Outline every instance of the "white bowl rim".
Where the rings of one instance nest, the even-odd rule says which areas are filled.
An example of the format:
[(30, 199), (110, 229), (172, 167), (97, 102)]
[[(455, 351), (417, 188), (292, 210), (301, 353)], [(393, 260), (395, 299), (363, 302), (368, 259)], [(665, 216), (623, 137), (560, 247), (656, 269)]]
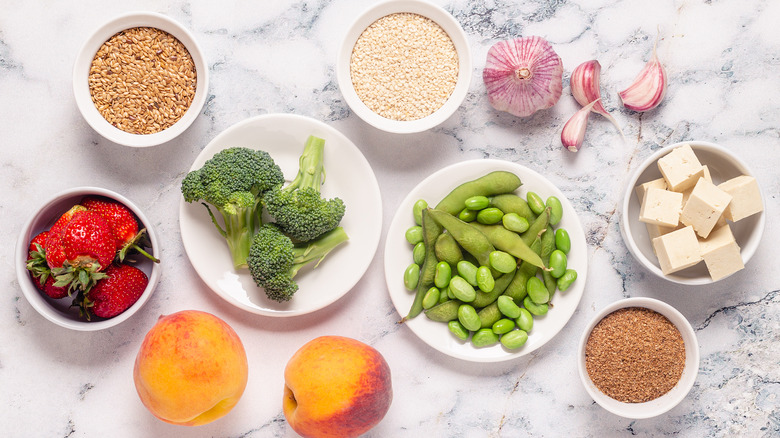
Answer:
[(98, 321), (81, 321), (67, 318), (49, 304), (46, 297), (35, 287), (30, 279), (26, 265), (29, 243), (33, 236), (33, 226), (43, 211), (48, 209), (50, 205), (67, 199), (92, 194), (112, 198), (122, 203), (133, 211), (146, 231), (154, 252), (159, 255), (162, 251), (156, 231), (142, 211), (131, 201), (124, 196), (114, 191), (98, 187), (84, 186), (67, 189), (54, 195), (41, 205), (30, 217), (23, 226), (17, 241), (15, 258), (16, 270), (18, 282), (23, 294), (32, 307), (49, 321), (62, 327), (78, 331), (96, 331), (115, 326), (131, 317), (150, 299), (155, 290), (161, 276), (162, 270), (161, 263), (153, 263), (147, 288), (138, 300), (126, 311), (112, 318)]
[[(209, 80), (209, 71), (201, 48), (191, 32), (177, 21), (166, 15), (149, 11), (132, 11), (120, 15), (99, 26), (83, 44), (75, 60), (73, 70), (73, 88), (76, 104), (86, 121), (94, 130), (107, 139), (119, 144), (132, 147), (149, 147), (168, 142), (182, 133), (192, 124), (199, 114), (208, 96)], [(164, 130), (153, 134), (134, 134), (123, 131), (110, 124), (99, 112), (91, 100), (87, 80), (89, 68), (96, 52), (111, 36), (125, 29), (144, 26), (154, 27), (169, 33), (175, 37), (186, 47), (193, 59), (197, 73), (196, 92), (192, 102), (185, 113), (175, 124)]]
[[(689, 321), (676, 308), (665, 302), (654, 298), (644, 297), (633, 297), (618, 300), (606, 306), (592, 318), (581, 335), (578, 351), (578, 370), (582, 384), (594, 401), (607, 411), (625, 418), (638, 419), (644, 419), (654, 417), (667, 412), (676, 406), (686, 397), (693, 386), (697, 377), (700, 360), (699, 344), (694, 330)], [(678, 382), (670, 391), (658, 398), (644, 403), (626, 403), (615, 400), (604, 394), (593, 384), (587, 372), (585, 361), (585, 350), (586, 344), (592, 330), (603, 318), (617, 310), (630, 307), (638, 307), (653, 310), (664, 316), (677, 327), (684, 341), (686, 354), (685, 365), (682, 376)]]
[[(688, 144), (693, 148), (698, 148), (716, 152), (729, 158), (744, 174), (754, 176), (747, 164), (732, 151), (722, 146), (708, 141), (689, 140), (675, 143), (664, 147), (656, 151), (644, 160), (633, 172), (626, 187), (622, 201), (619, 220), (621, 233), (624, 243), (630, 252), (645, 268), (658, 277), (675, 283), (687, 285), (709, 285), (714, 283), (711, 278), (705, 276), (692, 278), (673, 274), (664, 274), (659, 267), (640, 250), (635, 241), (629, 227), (624, 223), (627, 219), (630, 204), (639, 178), (648, 167), (675, 148)], [(744, 264), (748, 263), (756, 251), (765, 227), (766, 217), (765, 212), (761, 212), (758, 221), (758, 225), (755, 229), (756, 235), (749, 240), (753, 243), (741, 247), (741, 253)], [(760, 183), (759, 188), (763, 204), (766, 206), (766, 201)]]
[[(472, 57), (470, 47), (462, 26), (451, 14), (441, 7), (424, 0), (384, 0), (371, 6), (356, 18), (345, 33), (337, 57), (336, 69), (338, 85), (345, 100), (354, 113), (370, 125), (387, 132), (403, 134), (421, 132), (434, 127), (451, 117), (461, 105), (469, 90), (472, 77)], [(386, 118), (376, 113), (360, 100), (352, 85), (349, 65), (352, 51), (356, 41), (365, 28), (378, 19), (391, 14), (402, 12), (411, 12), (427, 17), (443, 28), (455, 45), (459, 62), (458, 79), (454, 90), (444, 105), (430, 115), (416, 120), (406, 121), (399, 121)]]

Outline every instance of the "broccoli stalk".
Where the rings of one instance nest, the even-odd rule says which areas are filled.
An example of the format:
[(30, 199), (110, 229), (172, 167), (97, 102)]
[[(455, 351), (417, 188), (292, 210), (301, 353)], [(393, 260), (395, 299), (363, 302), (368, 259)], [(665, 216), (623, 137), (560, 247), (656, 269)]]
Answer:
[[(268, 190), (284, 183), (283, 173), (267, 152), (243, 147), (232, 147), (218, 152), (201, 167), (188, 173), (182, 181), (181, 191), (186, 202), (202, 201), (212, 221), (220, 234), (226, 239), (235, 269), (247, 268), (246, 260), (253, 235), (262, 223), (261, 214), (261, 199)], [(222, 217), (222, 227), (209, 206), (215, 207)]]
[(309, 241), (337, 227), (345, 213), (345, 205), (340, 198), (326, 199), (322, 198), (320, 190), (325, 177), (324, 164), (323, 165), (325, 140), (314, 136), (309, 136), (305, 144), (303, 152), (299, 160), (299, 168), (297, 174), (290, 184), (285, 187), (278, 186), (271, 189), (264, 195), (263, 202), (267, 210), (281, 230), (296, 241), (304, 242)]
[(294, 279), (300, 269), (316, 260), (315, 267), (335, 248), (348, 240), (348, 236), (342, 227), (337, 227), (332, 230), (309, 242), (295, 244), (276, 224), (269, 223), (262, 225), (254, 237), (249, 252), (247, 259), (250, 274), (258, 286), (263, 287), (269, 299), (279, 302), (289, 301), (298, 289), (298, 285)]

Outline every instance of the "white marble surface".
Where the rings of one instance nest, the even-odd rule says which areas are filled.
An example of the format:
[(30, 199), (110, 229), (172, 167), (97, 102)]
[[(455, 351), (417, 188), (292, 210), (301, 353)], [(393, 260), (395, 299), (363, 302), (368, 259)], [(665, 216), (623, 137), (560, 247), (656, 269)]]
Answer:
[[(287, 360), (304, 342), (323, 334), (347, 335), (371, 344), (384, 354), (392, 368), (395, 398), (387, 417), (367, 435), (374, 437), (461, 436), (465, 437), (568, 436), (780, 436), (780, 272), (776, 267), (779, 147), (780, 2), (769, 0), (546, 0), (516, 1), (435, 0), (463, 24), (474, 55), (475, 78), (463, 107), (440, 127), (415, 135), (392, 135), (373, 129), (348, 110), (336, 85), (334, 66), (338, 44), (347, 25), (369, 2), (359, 0), (247, 2), (243, 1), (92, 1), (64, 2), (1, 0), (0, 9), (0, 142), (3, 152), (3, 195), (0, 205), (4, 294), (0, 306), (0, 430), (7, 437), (250, 437), (295, 436), (281, 415), (282, 371)], [(432, 171), (462, 160), (482, 157), (498, 158), (524, 164), (546, 175), (573, 201), (586, 232), (590, 259), (587, 287), (577, 313), (555, 339), (529, 357), (498, 364), (472, 364), (434, 352), (401, 325), (385, 288), (383, 266), (384, 235), (394, 211), (407, 192)], [(365, 277), (344, 299), (312, 315), (282, 320), (252, 315), (230, 306), (199, 281), (183, 251), (178, 225), (179, 183), (200, 150), (220, 131), (252, 115), (291, 112), (323, 120), (346, 134), (371, 162), (381, 187), (384, 212), (383, 240)], [(616, 213), (628, 174), (643, 158), (664, 145), (687, 139), (713, 141), (734, 150), (750, 166), (766, 193), (768, 219), (763, 244), (745, 270), (711, 287), (682, 287), (654, 278), (631, 258), (621, 240)], [(155, 295), (141, 313), (113, 329), (96, 334), (60, 329), (37, 314), (22, 295), (13, 268), (13, 246), (23, 222), (42, 200), (65, 186), (96, 185), (120, 191), (147, 212), (162, 239), (163, 278)], [(90, 32), (105, 21), (131, 9), (165, 13), (188, 27), (206, 50), (211, 76), (210, 96), (199, 118), (183, 136), (167, 144), (139, 151), (100, 138), (78, 114), (71, 90), (71, 70), (77, 51)], [(609, 302), (628, 296), (651, 296), (673, 304), (692, 322), (700, 340), (701, 364), (696, 384), (682, 404), (658, 418), (634, 421), (614, 416), (593, 403), (580, 383), (575, 362), (576, 343), (589, 318)], [(141, 340), (158, 315), (185, 309), (212, 311), (230, 323), (244, 340), (251, 366), (248, 388), (237, 407), (220, 421), (193, 429), (158, 422), (140, 403), (132, 383), (132, 364)], [(480, 76), (485, 55), (492, 42), (518, 35), (541, 35), (551, 42), (565, 63), (564, 96), (554, 108), (523, 120), (490, 109)], [(593, 115), (585, 146), (576, 156), (559, 147), (560, 128), (577, 107), (568, 88), (568, 76), (578, 63), (595, 58), (602, 63), (604, 102), (625, 128), (625, 144), (608, 121)], [(627, 86), (647, 59), (659, 30), (658, 54), (668, 69), (670, 84), (665, 102), (658, 108), (641, 116), (621, 108), (616, 92)]]

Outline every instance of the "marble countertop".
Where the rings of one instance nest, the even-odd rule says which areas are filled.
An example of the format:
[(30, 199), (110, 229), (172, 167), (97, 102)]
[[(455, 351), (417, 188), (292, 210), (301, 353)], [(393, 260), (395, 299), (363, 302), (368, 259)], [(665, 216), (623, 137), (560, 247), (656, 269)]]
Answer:
[[(393, 372), (394, 401), (385, 419), (367, 435), (375, 437), (461, 436), (465, 437), (568, 436), (780, 436), (780, 273), (775, 264), (780, 231), (774, 221), (779, 209), (780, 93), (776, 78), (780, 67), (780, 2), (765, 0), (626, 0), (508, 1), (434, 0), (462, 23), (474, 56), (474, 79), (462, 108), (440, 126), (420, 134), (392, 135), (369, 126), (348, 109), (335, 82), (335, 61), (341, 37), (352, 19), (370, 3), (360, 0), (246, 2), (229, 0), (217, 2), (137, 0), (60, 2), (3, 0), (0, 21), (0, 135), (4, 195), (0, 203), (4, 292), (0, 304), (0, 428), (7, 437), (295, 437), (281, 410), (284, 365), (295, 350), (316, 335), (347, 335), (372, 345), (384, 354)], [(385, 284), (383, 265), (384, 238), (398, 203), (428, 174), (450, 164), (474, 158), (493, 158), (521, 163), (545, 175), (573, 202), (586, 233), (590, 265), (583, 297), (573, 318), (553, 340), (532, 354), (506, 363), (480, 364), (450, 358), (427, 346), (398, 321)], [(200, 151), (215, 135), (245, 118), (267, 113), (294, 113), (324, 121), (349, 137), (371, 163), (381, 188), (384, 219), (380, 245), (365, 277), (342, 299), (319, 312), (295, 318), (268, 318), (237, 309), (216, 295), (197, 277), (184, 252), (178, 225), (179, 183)], [(684, 287), (654, 277), (633, 259), (621, 240), (617, 208), (631, 170), (659, 147), (684, 140), (710, 140), (734, 151), (747, 163), (765, 191), (768, 219), (763, 244), (743, 271), (710, 287)], [(97, 185), (123, 193), (146, 211), (162, 240), (163, 277), (154, 295), (141, 312), (113, 329), (95, 333), (68, 331), (44, 319), (24, 299), (14, 271), (13, 247), (23, 223), (44, 199), (65, 187)], [(91, 31), (112, 17), (134, 9), (161, 12), (181, 22), (194, 34), (204, 49), (211, 75), (209, 98), (199, 117), (181, 137), (155, 148), (135, 149), (111, 143), (93, 131), (79, 114), (72, 94), (71, 75), (75, 55)], [(630, 420), (615, 416), (594, 403), (580, 383), (575, 358), (580, 334), (594, 313), (617, 299), (638, 296), (658, 298), (678, 308), (694, 326), (700, 343), (701, 360), (698, 378), (689, 395), (672, 411), (650, 420)], [(223, 419), (194, 429), (157, 421), (142, 405), (133, 387), (132, 364), (142, 339), (159, 315), (186, 309), (202, 309), (224, 318), (243, 339), (250, 362), (249, 384), (239, 404)], [(480, 73), (488, 49), (496, 41), (522, 35), (541, 35), (552, 43), (564, 62), (564, 95), (555, 107), (523, 120), (494, 110), (488, 104)], [(625, 143), (605, 118), (591, 117), (585, 146), (575, 155), (560, 146), (560, 129), (578, 107), (567, 85), (573, 67), (591, 58), (601, 61), (603, 99), (625, 130)], [(658, 53), (671, 79), (663, 105), (642, 115), (623, 109), (616, 92), (628, 85), (647, 60), (659, 32)]]

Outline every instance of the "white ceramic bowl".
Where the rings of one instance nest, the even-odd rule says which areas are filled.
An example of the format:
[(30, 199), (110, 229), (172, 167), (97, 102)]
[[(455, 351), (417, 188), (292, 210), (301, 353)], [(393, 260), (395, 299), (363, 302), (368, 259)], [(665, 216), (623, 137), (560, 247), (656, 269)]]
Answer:
[[(202, 52), (193, 35), (179, 23), (164, 15), (151, 12), (132, 12), (117, 17), (99, 27), (87, 40), (82, 47), (75, 61), (73, 72), (73, 86), (75, 98), (78, 108), (89, 125), (102, 136), (109, 140), (122, 145), (134, 147), (146, 147), (158, 145), (170, 141), (186, 130), (197, 117), (205, 102), (208, 93), (209, 75), (208, 68)], [(133, 134), (122, 130), (109, 123), (100, 113), (91, 99), (88, 81), (90, 67), (95, 54), (104, 43), (118, 32), (135, 27), (153, 27), (167, 32), (179, 40), (187, 49), (192, 57), (196, 69), (197, 79), (196, 91), (192, 102), (185, 113), (176, 123), (164, 130), (151, 134)]]
[(56, 219), (87, 195), (98, 195), (110, 198), (120, 202), (132, 210), (140, 222), (140, 228), (146, 228), (151, 246), (151, 254), (155, 255), (159, 254), (160, 248), (156, 232), (151, 223), (139, 208), (124, 196), (110, 190), (94, 187), (77, 187), (56, 194), (39, 208), (24, 225), (18, 239), (15, 256), (15, 262), (18, 281), (24, 295), (33, 308), (50, 321), (65, 328), (82, 331), (96, 331), (115, 326), (129, 318), (141, 308), (153, 294), (161, 274), (161, 263), (154, 263), (142, 256), (133, 256), (134, 265), (146, 273), (149, 278), (147, 288), (139, 299), (126, 311), (110, 319), (95, 319), (88, 321), (80, 317), (77, 308), (70, 306), (72, 298), (52, 299), (37, 289), (26, 267), (29, 244), (32, 238), (42, 231), (48, 230)]
[[(349, 107), (363, 120), (381, 130), (394, 133), (414, 133), (424, 131), (440, 124), (450, 117), (462, 103), (468, 91), (472, 75), (472, 62), (470, 48), (463, 29), (454, 17), (442, 8), (422, 0), (387, 0), (374, 5), (360, 15), (349, 28), (343, 40), (337, 59), (337, 80), (342, 93)], [(452, 41), (458, 54), (459, 68), (456, 86), (449, 98), (438, 110), (427, 116), (416, 120), (406, 121), (393, 120), (379, 115), (368, 107), (358, 96), (353, 86), (350, 70), (350, 63), (353, 47), (364, 30), (375, 21), (390, 14), (404, 12), (417, 14), (428, 18), (438, 24), (448, 35)]]
[[(675, 148), (687, 144), (691, 146), (701, 163), (708, 166), (714, 183), (717, 184), (742, 174), (752, 175), (746, 164), (732, 151), (716, 144), (700, 141), (688, 141), (674, 144), (657, 151), (647, 158), (634, 172), (628, 182), (621, 205), (620, 227), (623, 239), (630, 252), (644, 267), (657, 276), (676, 283), (691, 285), (704, 285), (713, 283), (705, 264), (701, 262), (695, 266), (667, 275), (662, 272), (657, 258), (654, 253), (645, 223), (639, 221), (640, 202), (635, 192), (636, 185), (662, 177), (657, 165), (657, 160)], [(765, 212), (761, 212), (733, 223), (728, 223), (741, 250), (741, 255), (745, 265), (755, 252), (761, 240), (765, 224)], [(762, 192), (762, 202), (766, 205), (765, 199)]]
[[(668, 411), (677, 405), (686, 397), (693, 385), (697, 376), (700, 358), (698, 340), (692, 327), (686, 318), (678, 311), (667, 303), (651, 298), (636, 297), (619, 300), (607, 306), (595, 315), (584, 331), (579, 343), (578, 358), (578, 367), (581, 380), (586, 390), (593, 399), (606, 410), (622, 417), (634, 419), (643, 419), (658, 416)], [(616, 400), (606, 395), (597, 388), (590, 378), (586, 369), (585, 350), (587, 341), (594, 327), (606, 316), (617, 310), (629, 307), (638, 307), (652, 310), (666, 317), (680, 332), (685, 345), (685, 364), (680, 380), (670, 391), (658, 398), (644, 403), (627, 403)]]

